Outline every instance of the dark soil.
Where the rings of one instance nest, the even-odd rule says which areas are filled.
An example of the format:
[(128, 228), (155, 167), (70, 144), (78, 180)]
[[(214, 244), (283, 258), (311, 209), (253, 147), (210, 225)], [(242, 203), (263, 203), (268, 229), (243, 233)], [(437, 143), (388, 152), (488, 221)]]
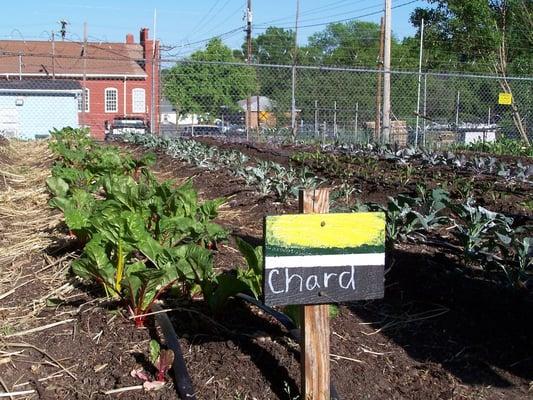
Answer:
[[(467, 274), (461, 260), (442, 249), (426, 246), (398, 245), (388, 256), (385, 299), (343, 305), (331, 323), (332, 379), (342, 399), (533, 399), (533, 321), (530, 317), (533, 303), (525, 293), (505, 289), (485, 279), (481, 272), (469, 268)], [(30, 385), (16, 390), (36, 389), (40, 399), (104, 399), (103, 391), (142, 383), (128, 375), (135, 366), (147, 366), (148, 341), (159, 335), (151, 320), (147, 329), (137, 329), (114, 305), (98, 302), (96, 289), (77, 285), (67, 301), (41, 312), (42, 324), (73, 317), (74, 322), (41, 332), (7, 340), (33, 344), (51, 355), (76, 376), (77, 381), (66, 375), (41, 382), (36, 381), (61, 370), (47, 363), (47, 358), (35, 350), (26, 350), (23, 356), (13, 356), (10, 363), (0, 364), (0, 377), (10, 389), (15, 382), (31, 381)], [(180, 344), (199, 399), (223, 399), (294, 400), (299, 393), (299, 353), (297, 344), (291, 341), (282, 327), (259, 310), (235, 299), (221, 315), (211, 316), (201, 303), (179, 304), (171, 295), (164, 299), (168, 308), (178, 308), (169, 314), (180, 339)], [(228, 201), (218, 219), (232, 234), (240, 236), (255, 244), (261, 244), (263, 215), (297, 212), (296, 202), (280, 204), (270, 197), (261, 197), (244, 187), (241, 182), (225, 171), (212, 172), (190, 167), (159, 153), (155, 170), (161, 178), (191, 179), (203, 198), (227, 197)], [(215, 254), (216, 268), (229, 269), (243, 262), (231, 238), (229, 243), (220, 245)], [(291, 149), (269, 149), (227, 144), (260, 158), (289, 164)], [(158, 392), (129, 391), (115, 397), (123, 399), (176, 399), (175, 390), (170, 386)], [(361, 183), (361, 200), (379, 201), (395, 193), (374, 182)], [(42, 297), (37, 282), (26, 286), (25, 295), (15, 301)], [(23, 276), (32, 275), (38, 260), (26, 264)], [(0, 302), (0, 308), (14, 303)], [(9, 351), (21, 350), (9, 347)]]
[[(513, 216), (518, 215), (533, 217), (533, 208), (524, 204), (531, 199), (531, 183), (508, 182), (496, 175), (488, 175), (469, 170), (461, 170), (447, 166), (424, 166), (415, 161), (412, 170), (391, 161), (365, 158), (354, 158), (341, 155), (337, 155), (338, 164), (333, 169), (317, 162), (295, 162), (292, 157), (299, 152), (316, 152), (318, 148), (308, 145), (276, 145), (269, 143), (256, 143), (224, 141), (211, 137), (198, 137), (197, 141), (225, 149), (236, 149), (250, 156), (258, 159), (277, 162), (283, 165), (308, 166), (317, 174), (327, 179), (333, 184), (345, 183), (357, 189), (357, 195), (351, 196), (361, 202), (370, 202), (385, 203), (388, 197), (403, 193), (415, 194), (417, 185), (421, 184), (429, 188), (442, 187), (450, 191), (455, 198), (464, 199), (469, 196), (474, 197), (479, 204), (492, 210)], [(522, 162), (527, 165), (533, 162), (530, 157), (496, 156), (501, 161), (512, 163)], [(469, 156), (474, 156), (473, 152), (462, 152)]]

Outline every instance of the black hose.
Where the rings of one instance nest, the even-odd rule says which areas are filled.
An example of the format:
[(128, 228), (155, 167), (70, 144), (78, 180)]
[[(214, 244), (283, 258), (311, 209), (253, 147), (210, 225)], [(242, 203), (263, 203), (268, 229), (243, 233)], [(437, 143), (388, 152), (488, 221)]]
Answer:
[[(155, 318), (162, 331), (167, 347), (173, 351), (174, 355), (173, 368), (175, 376), (176, 388), (180, 399), (185, 400), (196, 400), (196, 396), (189, 373), (188, 373), (182, 351), (178, 340), (177, 335), (167, 314), (159, 312), (161, 313), (155, 314)], [(157, 304), (152, 307), (152, 310), (156, 312), (163, 309)]]
[(238, 293), (235, 297), (239, 298), (252, 304), (258, 307), (273, 317), (285, 327), (294, 341), (300, 341), (300, 331), (291, 318), (284, 314), (270, 307), (265, 305), (253, 297), (242, 293)]
[[(273, 317), (284, 326), (287, 330), (291, 338), (299, 343), (301, 338), (301, 331), (290, 318), (286, 315), (266, 305), (254, 298), (246, 294), (238, 293), (235, 297), (239, 298), (256, 306)], [(333, 383), (331, 381), (330, 386), (330, 400), (341, 400), (339, 396)]]

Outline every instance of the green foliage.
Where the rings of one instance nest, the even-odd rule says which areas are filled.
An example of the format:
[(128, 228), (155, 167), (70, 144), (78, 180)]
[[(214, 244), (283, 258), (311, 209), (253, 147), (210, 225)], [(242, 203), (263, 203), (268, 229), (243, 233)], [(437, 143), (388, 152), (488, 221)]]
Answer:
[[(268, 27), (265, 31), (252, 40), (253, 61), (262, 64), (280, 64), (289, 65), (293, 62), (294, 56), (294, 44), (295, 36), (293, 30), (274, 27)], [(246, 43), (245, 42), (241, 48), (244, 55), (246, 52)]]
[(219, 38), (213, 38), (206, 46), (205, 50), (199, 50), (191, 55), (189, 62), (180, 63), (169, 69), (164, 75), (164, 94), (175, 107), (180, 115), (191, 113), (201, 114), (205, 119), (215, 118), (219, 113), (223, 105), (231, 110), (237, 110), (237, 101), (241, 100), (257, 91), (257, 84), (254, 69), (230, 65), (211, 65), (204, 62), (225, 62), (230, 63), (238, 61), (233, 57), (231, 49), (223, 44)]
[[(362, 65), (369, 66), (376, 65), (379, 50), (380, 28), (379, 24), (371, 22), (355, 21), (351, 21), (346, 23), (334, 23), (327, 25), (325, 29), (310, 36), (308, 40), (308, 44), (305, 50), (309, 51), (313, 56), (315, 62), (322, 65)], [(392, 42), (396, 45), (396, 39)]]
[(149, 344), (150, 352), (150, 361), (154, 364), (155, 364), (160, 354), (160, 345), (158, 341), (152, 339)]
[(50, 205), (63, 211), (66, 225), (84, 247), (80, 258), (73, 263), (72, 271), (83, 279), (94, 281), (101, 285), (107, 296), (125, 300), (138, 326), (144, 325), (145, 315), (154, 303), (169, 287), (178, 282), (192, 289), (197, 286), (208, 296), (213, 290), (216, 279), (213, 271), (211, 252), (204, 247), (225, 239), (227, 233), (212, 220), (217, 217), (218, 207), (224, 202), (222, 198), (201, 203), (190, 181), (179, 187), (170, 181), (159, 183), (147, 167), (155, 163), (155, 155), (149, 153), (137, 160), (113, 147), (101, 147), (87, 138), (84, 131), (66, 129), (61, 131), (55, 131), (50, 146), (57, 156), (58, 160), (47, 183), (53, 197), (50, 201)]
[(478, 0), (430, 0), (431, 8), (416, 8), (411, 17), (411, 22), (416, 26), (420, 26), (422, 17), (425, 21), (426, 47), (433, 49), (429, 55), (429, 67), (444, 69), (451, 57), (457, 62), (457, 67), (469, 71), (495, 72), (495, 64), (500, 63), (499, 56), (499, 48), (505, 40), (506, 73), (517, 74), (530, 74), (532, 66), (530, 49), (533, 44), (533, 36), (531, 32), (533, 25), (532, 19), (533, 7), (531, 2), (519, 0), (498, 0), (494, 1)]
[(253, 247), (245, 241), (239, 238), (236, 238), (236, 242), (239, 250), (247, 262), (247, 269), (238, 268), (237, 273), (237, 279), (245, 284), (256, 299), (258, 299), (262, 291), (263, 268), (264, 270), (263, 261), (263, 253), (262, 246)]
[(526, 235), (532, 230), (530, 226), (513, 227), (513, 219), (502, 214), (490, 211), (476, 204), (470, 199), (463, 203), (453, 203), (448, 192), (440, 188), (429, 190), (422, 186), (417, 186), (417, 196), (399, 195), (390, 199), (386, 206), (373, 203), (357, 204), (353, 207), (353, 211), (383, 211), (386, 215), (387, 246), (390, 250), (398, 241), (413, 240), (417, 238), (427, 241), (431, 232), (437, 228), (446, 227), (446, 231), (451, 233), (458, 245), (450, 244), (445, 248), (455, 250), (458, 255), (464, 258), (466, 265), (476, 264), (489, 273), (500, 272), (496, 277), (503, 277), (507, 284), (522, 289), (533, 277), (533, 238)]
[(454, 148), (458, 150), (463, 150), (483, 152), (499, 155), (524, 156), (529, 157), (533, 157), (533, 147), (526, 144), (521, 141), (507, 138), (502, 136), (493, 142), (487, 142), (479, 141), (465, 145), (456, 145)]

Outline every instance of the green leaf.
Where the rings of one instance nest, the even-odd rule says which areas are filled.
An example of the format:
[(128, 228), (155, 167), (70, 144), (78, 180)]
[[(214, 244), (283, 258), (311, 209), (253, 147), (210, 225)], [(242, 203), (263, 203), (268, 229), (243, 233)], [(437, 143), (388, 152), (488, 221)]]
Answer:
[(236, 277), (232, 275), (226, 274), (222, 274), (217, 277), (218, 282), (218, 286), (212, 293), (210, 297), (206, 299), (210, 308), (212, 312), (217, 313), (225, 304), (229, 298), (241, 292), (246, 293), (249, 288), (247, 284)]
[(221, 205), (225, 203), (227, 201), (223, 198), (217, 198), (219, 199), (210, 200), (205, 202), (200, 206), (199, 210), (202, 215), (204, 217), (204, 221), (206, 219), (212, 220), (218, 216), (218, 209)]
[(184, 279), (202, 285), (206, 284), (214, 279), (212, 254), (209, 250), (194, 244), (186, 244), (173, 249), (174, 256), (178, 259), (178, 271)]
[(46, 180), (46, 183), (49, 189), (55, 197), (65, 197), (67, 194), (69, 189), (69, 185), (62, 178), (53, 176)]
[(147, 152), (137, 162), (138, 166), (143, 166), (148, 167), (153, 166), (156, 162), (156, 157), (155, 153), (151, 152)]
[[(262, 249), (260, 255), (252, 246), (245, 241), (238, 237), (236, 237), (236, 242), (239, 250), (245, 259), (249, 268), (250, 268), (257, 274), (262, 274)], [(260, 256), (261, 258), (257, 257)]]
[[(115, 269), (108, 257), (102, 242), (103, 237), (97, 233), (86, 245), (82, 257), (72, 263), (72, 269), (75, 274), (85, 279), (94, 279), (102, 284), (108, 294), (113, 287), (115, 275)], [(118, 294), (113, 292), (114, 296)]]
[(152, 339), (149, 344), (150, 350), (150, 361), (155, 365), (159, 357), (160, 353), (160, 345), (157, 341)]
[(71, 231), (80, 230), (89, 226), (89, 221), (91, 214), (82, 209), (69, 207), (64, 210), (65, 221), (67, 225)]
[(138, 201), (139, 196), (138, 185), (132, 177), (124, 175), (116, 175), (107, 175), (103, 180), (103, 185), (109, 199), (115, 200), (122, 204), (132, 211), (135, 211)]
[(71, 200), (63, 197), (54, 197), (49, 201), (49, 205), (54, 208), (58, 208), (60, 210), (64, 212), (67, 207), (71, 204)]

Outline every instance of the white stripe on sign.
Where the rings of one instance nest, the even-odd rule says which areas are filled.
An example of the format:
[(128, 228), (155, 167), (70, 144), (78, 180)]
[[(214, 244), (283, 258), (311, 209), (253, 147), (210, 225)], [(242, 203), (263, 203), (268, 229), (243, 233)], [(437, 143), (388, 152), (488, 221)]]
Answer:
[(329, 255), (290, 256), (283, 256), (275, 257), (271, 256), (265, 257), (265, 269), (282, 268), (313, 267), (327, 267), (350, 266), (380, 266), (385, 264), (385, 253), (366, 253), (364, 254), (351, 254)]

